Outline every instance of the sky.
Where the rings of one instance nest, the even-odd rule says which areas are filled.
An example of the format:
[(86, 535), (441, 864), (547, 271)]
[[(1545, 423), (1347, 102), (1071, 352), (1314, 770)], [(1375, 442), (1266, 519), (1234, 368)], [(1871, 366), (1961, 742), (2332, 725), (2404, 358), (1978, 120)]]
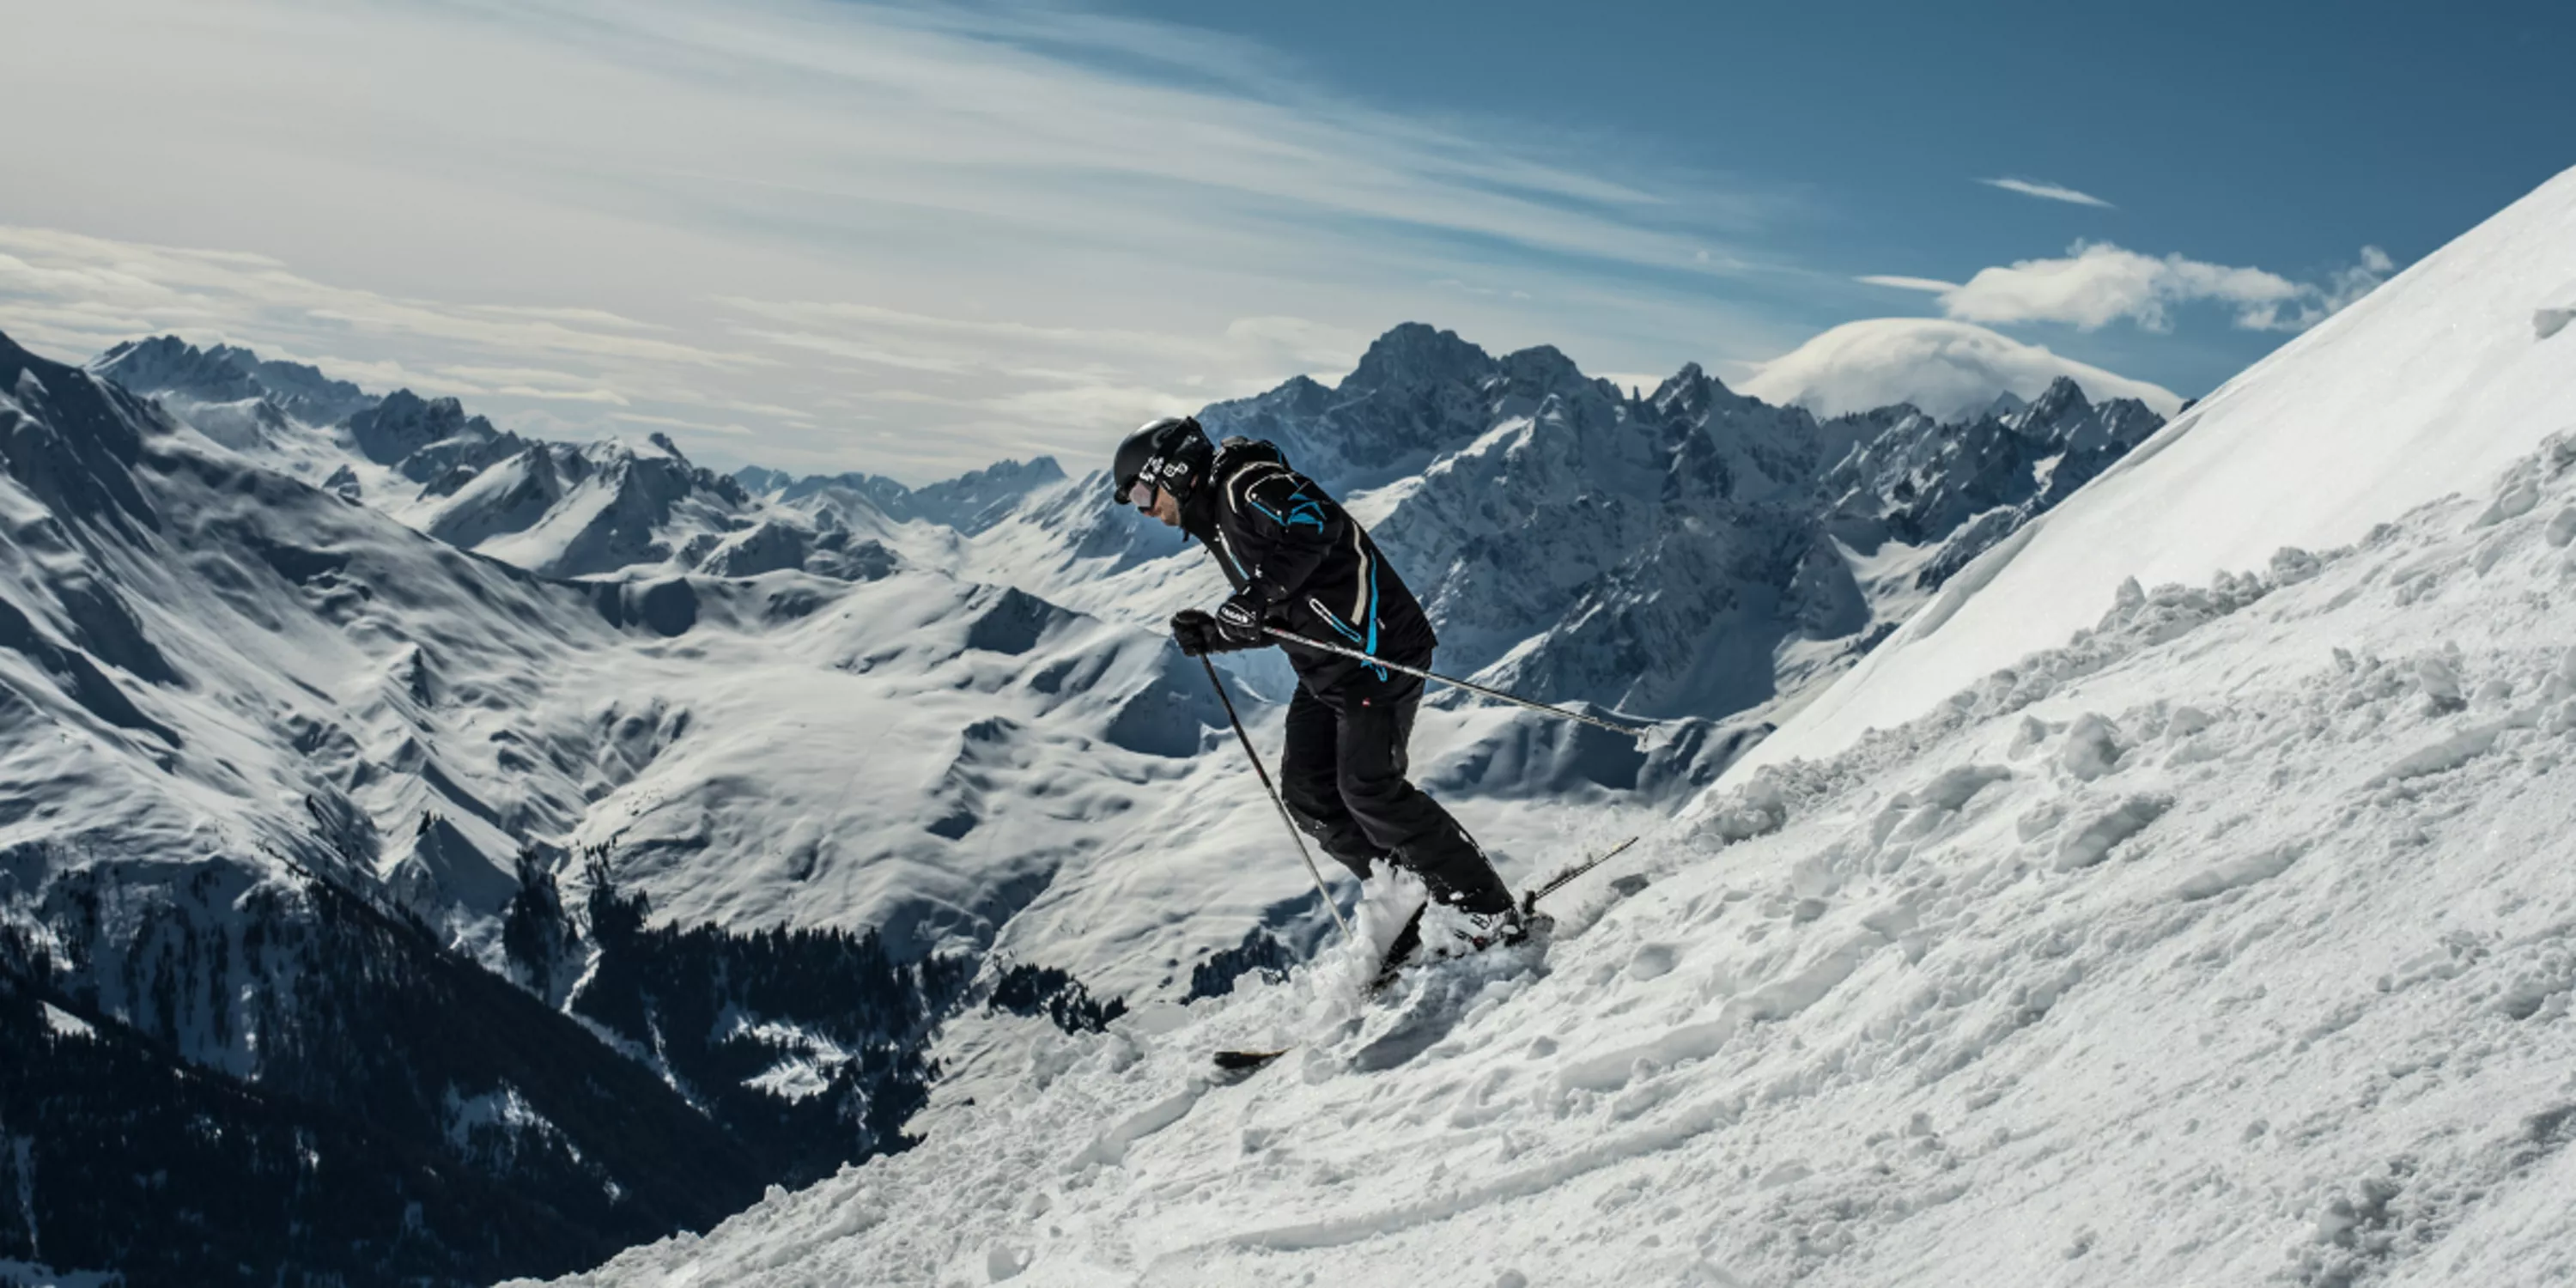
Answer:
[(0, 189), (0, 331), (60, 358), (159, 332), (315, 363), (371, 388), (455, 395), (521, 432), (571, 439), (665, 431), (708, 464), (881, 472), (916, 484), (1005, 457), (1054, 453), (1079, 472), (1135, 423), (1308, 375), (1336, 382), (1377, 334), (1406, 320), (1435, 323), (1495, 351), (1552, 343), (1594, 374), (1645, 385), (1692, 361), (1737, 384), (1835, 326), (1898, 317), (1985, 328), (1999, 345), (2194, 397), (2569, 165), (2576, 18), (2545, 4), (2104, 5), (1344, 3), (1208, 6), (1146, 0), (930, 7), (821, 0), (80, 0), (9, 0), (0, 107), (16, 125)]

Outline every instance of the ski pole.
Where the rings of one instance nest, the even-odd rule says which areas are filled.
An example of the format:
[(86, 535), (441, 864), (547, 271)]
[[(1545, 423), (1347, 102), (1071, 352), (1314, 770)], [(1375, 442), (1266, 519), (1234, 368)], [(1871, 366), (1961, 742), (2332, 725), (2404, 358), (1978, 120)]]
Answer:
[(1271, 780), (1231, 702), (1230, 693), (1209, 658), (1203, 654), (1200, 658), (1247, 756), (1278, 811), (1313, 879), (1325, 906), (1346, 940), (1353, 938), (1351, 930), (1334, 900), (1324, 879), (1303, 843), (1303, 836)]
[(1262, 629), (1270, 635), (1297, 645), (1343, 656), (1426, 680), (1438, 682), (1527, 708), (1584, 723), (1640, 740), (1653, 730), (1649, 727), (1629, 725), (1524, 698), (1479, 684), (1392, 662), (1361, 651), (1306, 637), (1264, 624)]

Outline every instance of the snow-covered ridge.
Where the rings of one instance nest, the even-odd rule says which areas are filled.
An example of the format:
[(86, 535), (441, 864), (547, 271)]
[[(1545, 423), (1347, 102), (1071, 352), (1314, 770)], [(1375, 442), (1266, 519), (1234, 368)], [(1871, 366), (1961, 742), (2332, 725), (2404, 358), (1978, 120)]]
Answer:
[(870, 512), (899, 522), (918, 521), (950, 528), (969, 535), (981, 532), (1008, 515), (1033, 490), (1064, 481), (1065, 473), (1051, 456), (1026, 461), (1008, 460), (950, 479), (911, 489), (893, 480), (862, 473), (795, 477), (753, 466), (734, 476), (768, 499), (816, 514), (829, 514), (845, 525), (855, 520), (847, 508), (852, 498), (864, 503), (856, 517), (862, 523)]
[(331, 425), (372, 407), (379, 401), (353, 384), (331, 378), (309, 365), (261, 359), (249, 349), (224, 344), (200, 350), (173, 335), (115, 345), (92, 362), (92, 369), (132, 391), (149, 396), (171, 396), (195, 404), (267, 401), (279, 412), (310, 424)]
[(401, 388), (379, 398), (302, 365), (265, 361), (237, 346), (199, 350), (173, 336), (117, 346), (93, 361), (90, 369), (139, 394), (155, 397), (179, 420), (256, 461), (364, 503), (453, 544), (550, 576), (669, 575), (713, 560), (715, 575), (751, 575), (781, 567), (807, 567), (821, 576), (879, 575), (894, 563), (888, 551), (851, 557), (846, 536), (834, 542), (796, 515), (765, 517), (739, 482), (692, 465), (667, 437), (573, 445), (527, 439), (468, 412), (456, 398), (424, 398)]

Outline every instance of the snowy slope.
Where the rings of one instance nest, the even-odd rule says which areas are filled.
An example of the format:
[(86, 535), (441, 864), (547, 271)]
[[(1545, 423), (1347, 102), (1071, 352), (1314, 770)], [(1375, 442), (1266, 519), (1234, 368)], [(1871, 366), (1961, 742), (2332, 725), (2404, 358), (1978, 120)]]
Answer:
[[(935, 1109), (926, 1145), (764, 1202), (709, 1233), (636, 1249), (569, 1283), (1462, 1284), (2546, 1284), (2576, 1276), (2562, 1222), (2576, 1182), (2576, 878), (2560, 852), (2576, 821), (2575, 438), (2561, 436), (2470, 495), (2392, 516), (2363, 543), (2208, 585), (2099, 597), (2099, 623), (1852, 751), (1767, 774), (1652, 834), (1627, 871), (1651, 882), (1622, 900), (1602, 872), (1570, 890), (1551, 946), (1423, 969), (1378, 1004), (1353, 1000), (1364, 949), (1339, 948), (1282, 983), (1131, 1017), (1100, 1037), (1056, 1038), (1028, 1055), (1016, 1088)], [(1214, 1075), (1209, 1050), (1292, 1046), (1248, 1078)]]
[(2282, 547), (2323, 548), (2358, 540), (2373, 524), (2449, 492), (2475, 490), (2542, 437), (2576, 423), (2576, 342), (2548, 330), (2539, 314), (2576, 285), (2576, 170), (2561, 175), (2223, 386), (2070, 502), (2022, 531), (1780, 731), (1747, 764), (1832, 753), (1867, 730), (1912, 718), (1948, 693), (2081, 625), (2123, 580), (2203, 582), (2215, 571), (2260, 568)]

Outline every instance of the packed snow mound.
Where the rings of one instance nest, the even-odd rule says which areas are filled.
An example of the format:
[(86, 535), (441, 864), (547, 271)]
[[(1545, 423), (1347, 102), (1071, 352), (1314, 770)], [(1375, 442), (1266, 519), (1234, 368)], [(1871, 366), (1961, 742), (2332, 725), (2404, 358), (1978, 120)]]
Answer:
[(2135, 399), (2167, 418), (2178, 412), (2183, 399), (2159, 385), (2124, 377), (1971, 323), (1928, 318), (1884, 318), (1850, 322), (1825, 331), (1768, 364), (1742, 385), (1744, 392), (1779, 405), (1799, 405), (1827, 418), (1903, 402), (1945, 421), (1971, 419), (1984, 412), (2012, 410), (1999, 399), (2033, 400), (2058, 378), (2071, 378), (2098, 397)]
[[(1552, 942), (1419, 968), (1377, 1002), (1356, 1001), (1368, 959), (1403, 905), (1394, 886), (1374, 890), (1359, 935), (1275, 984), (1248, 978), (1222, 999), (1149, 1008), (1096, 1035), (1045, 1037), (1008, 1076), (951, 1088), (923, 1121), (925, 1144), (760, 1204), (707, 1233), (632, 1250), (571, 1284), (971, 1283), (1690, 1284), (2564, 1283), (2576, 1270), (2562, 1220), (2576, 1172), (2576, 873), (2561, 858), (2576, 806), (2576, 437), (2560, 436), (2470, 497), (2425, 505), (2343, 550), (2284, 554), (2249, 573), (2103, 596), (2093, 626), (1838, 756), (1773, 770), (1651, 833), (1640, 853), (1569, 888)], [(1249, 1076), (1217, 1074), (1209, 1053), (1234, 1048), (1287, 1051)]]
[(2477, 489), (2547, 434), (2576, 425), (2576, 380), (2563, 339), (2535, 339), (2529, 319), (2556, 285), (2576, 278), (2576, 170), (2567, 171), (2223, 386), (2061, 506), (2021, 530), (1957, 579), (1874, 653), (1800, 712), (1739, 768), (1839, 750), (1869, 728), (1896, 725), (1985, 674), (2066, 636), (2124, 581), (2200, 583), (2219, 570), (2262, 566), (2281, 547), (2327, 548), (2359, 540), (2372, 525), (2446, 494)]

